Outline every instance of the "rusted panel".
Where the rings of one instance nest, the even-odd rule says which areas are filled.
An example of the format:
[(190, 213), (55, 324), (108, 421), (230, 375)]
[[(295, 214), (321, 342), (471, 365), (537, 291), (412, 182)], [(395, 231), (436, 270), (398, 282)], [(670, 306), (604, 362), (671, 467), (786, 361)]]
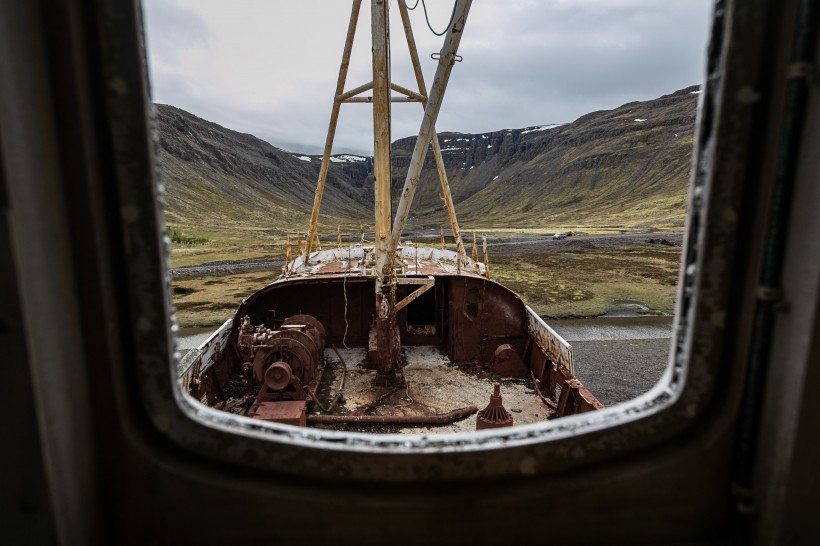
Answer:
[(529, 353), (529, 360), (530, 368), (537, 379), (543, 383), (545, 380), (545, 372), (547, 369), (548, 363), (548, 359), (546, 355), (537, 344), (532, 344)]
[(502, 377), (524, 377), (529, 374), (529, 370), (521, 359), (517, 351), (509, 344), (503, 344), (497, 348), (490, 366), (491, 371)]
[(450, 357), (455, 363), (478, 362), (484, 365), (489, 364), (497, 347), (504, 344), (510, 344), (519, 354), (523, 351), (527, 335), (525, 306), (515, 294), (500, 285), (482, 278), (470, 276), (449, 277), (448, 333)]
[(604, 407), (590, 391), (577, 379), (574, 379), (568, 382), (568, 384), (572, 390), (573, 396), (575, 400), (576, 413), (580, 413), (602, 409)]
[(254, 410), (253, 418), (304, 427), (307, 423), (306, 418), (306, 401), (303, 400), (299, 401), (288, 401), (266, 402), (260, 403)]
[(237, 312), (238, 317), (248, 314), (255, 325), (263, 322), (270, 328), (277, 328), (284, 319), (293, 315), (307, 314), (316, 318), (326, 329), (327, 343), (352, 346), (364, 346), (367, 341), (367, 333), (374, 314), (375, 302), (373, 291), (373, 280), (359, 277), (353, 278), (328, 277), (330, 278), (299, 278), (271, 284), (247, 299)]
[(554, 389), (554, 398), (557, 402), (555, 416), (560, 417), (602, 409), (604, 407), (597, 399), (578, 379), (566, 376), (558, 369)]

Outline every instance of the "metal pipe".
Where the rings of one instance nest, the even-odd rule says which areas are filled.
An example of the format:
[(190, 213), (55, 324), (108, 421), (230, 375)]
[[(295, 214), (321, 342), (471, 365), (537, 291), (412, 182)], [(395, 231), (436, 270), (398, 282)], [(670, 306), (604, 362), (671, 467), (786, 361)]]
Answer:
[(391, 89), (405, 95), (409, 98), (413, 98), (420, 102), (424, 102), (428, 99), (424, 93), (426, 93), (426, 89), (420, 89), (419, 92), (414, 92), (404, 87), (397, 84), (391, 82)]
[[(372, 36), (374, 157), (375, 199), (375, 243), (377, 260), (386, 253), (392, 213), (391, 194), (391, 131), (390, 108), (390, 63), (389, 40), (389, 9), (387, 0), (371, 0)], [(381, 268), (377, 268), (377, 280), (382, 276)], [(377, 281), (377, 292), (382, 284)]]
[(399, 243), (400, 237), (408, 216), (417, 185), (425, 153), (431, 140), (432, 134), (453, 65), (456, 61), (456, 54), (463, 32), (470, 6), (472, 0), (457, 0), (454, 13), (454, 23), (448, 30), (447, 37), (439, 55), (439, 62), (426, 107), (420, 131), (415, 146), (394, 222), (387, 255), (382, 263), (376, 263), (381, 269), (392, 258)]
[[(437, 133), (433, 127), (432, 140), (433, 153), (452, 230), (461, 264), (466, 267), (468, 262), (465, 249), (457, 219), (454, 205), (445, 168)], [(418, 54), (406, 4), (401, 0), (399, 7), (406, 39), (410, 53), (411, 61), (420, 93), (425, 95), (422, 101), (422, 106), (426, 109), (427, 99), (427, 90), (420, 64)]]
[(391, 285), (390, 272), (392, 259), (388, 252), (392, 211), (391, 191), (392, 179), (391, 148), (391, 115), (389, 9), (389, 0), (371, 0), (371, 14), (373, 81), (373, 119), (375, 199), (375, 284), (375, 330), (376, 350), (375, 367), (383, 377), (393, 375), (399, 348), (394, 346), (398, 337), (393, 335), (396, 327), (395, 314), (395, 287)]
[(354, 415), (307, 415), (307, 422), (315, 424), (336, 424), (341, 423), (354, 424), (358, 423), (365, 424), (386, 424), (399, 425), (434, 424), (445, 424), (465, 418), (478, 412), (476, 405), (462, 408), (443, 414), (415, 416), (410, 415), (398, 416)]
[(421, 285), (418, 289), (408, 295), (402, 300), (396, 303), (396, 313), (418, 298), (435, 285), (435, 277), (429, 276), (425, 279), (416, 279), (402, 278), (398, 279), (398, 284), (407, 285), (415, 284), (417, 285)]
[(303, 264), (307, 265), (309, 259), (313, 237), (315, 236), (324, 187), (328, 170), (330, 155), (335, 135), (339, 112), (341, 103), (335, 98), (343, 92), (349, 65), (352, 47), (362, 0), (353, 0), (351, 15), (350, 19), (335, 93), (323, 157), (315, 194), (310, 226), (310, 232), (303, 256)]
[(365, 91), (369, 90), (373, 88), (373, 81), (367, 83), (346, 92), (336, 95), (336, 100), (340, 102), (344, 102), (353, 97)]
[[(417, 98), (411, 97), (396, 96), (390, 98), (390, 103), (399, 103), (420, 102)], [(344, 101), (346, 103), (373, 103), (373, 97), (368, 96), (366, 97), (355, 97), (349, 98)]]

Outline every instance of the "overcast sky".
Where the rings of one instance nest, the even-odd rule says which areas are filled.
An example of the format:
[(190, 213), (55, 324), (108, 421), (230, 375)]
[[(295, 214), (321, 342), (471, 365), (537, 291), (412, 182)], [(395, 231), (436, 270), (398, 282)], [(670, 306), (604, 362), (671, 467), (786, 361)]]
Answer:
[[(590, 111), (615, 108), (629, 101), (650, 99), (702, 81), (712, 2), (708, 0), (474, 0), (458, 53), (465, 59), (454, 67), (437, 124), (438, 131), (478, 132), (569, 122)], [(250, 133), (292, 152), (320, 153), (323, 148), (352, 2), (343, 0), (143, 0), (153, 101), (178, 107), (234, 130)], [(333, 152), (372, 155), (372, 106), (346, 103), (342, 107)], [(370, 61), (370, 1), (363, 1), (346, 90), (372, 80)], [(391, 1), (392, 81), (412, 89), (416, 88), (396, 1)], [(410, 14), (427, 85), (431, 84), (436, 66), (429, 54), (440, 51), (443, 39), (429, 32), (420, 3)], [(393, 140), (418, 133), (422, 110), (417, 103), (393, 103)], [(454, 0), (426, 0), (431, 23), (438, 32), (445, 28)]]

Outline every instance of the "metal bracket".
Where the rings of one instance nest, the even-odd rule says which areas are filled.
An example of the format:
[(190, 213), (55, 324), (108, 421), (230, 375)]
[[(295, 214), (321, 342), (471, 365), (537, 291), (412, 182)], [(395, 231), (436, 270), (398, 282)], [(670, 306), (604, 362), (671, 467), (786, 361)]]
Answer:
[(431, 275), (426, 278), (418, 278), (402, 277), (397, 279), (396, 281), (398, 285), (421, 285), (418, 289), (408, 295), (402, 300), (396, 303), (395, 309), (397, 312), (408, 305), (435, 285), (435, 279)]
[[(448, 55), (452, 58), (452, 63), (458, 62), (462, 62), (463, 58), (461, 55), (453, 54)], [(431, 59), (439, 61), (441, 60), (441, 54), (439, 53), (432, 53), (431, 55)]]

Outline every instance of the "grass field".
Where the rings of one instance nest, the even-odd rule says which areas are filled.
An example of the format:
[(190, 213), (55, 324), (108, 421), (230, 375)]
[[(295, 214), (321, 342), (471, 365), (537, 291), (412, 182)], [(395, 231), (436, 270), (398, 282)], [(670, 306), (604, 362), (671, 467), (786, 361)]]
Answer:
[(540, 315), (551, 318), (566, 317), (587, 317), (603, 315), (608, 309), (630, 304), (640, 304), (653, 314), (670, 314), (674, 312), (677, 280), (680, 257), (680, 248), (653, 248), (636, 247), (607, 251), (582, 251), (516, 256), (499, 256), (490, 262), (491, 277), (518, 293)]
[[(527, 254), (518, 256), (497, 256), (490, 258), (491, 277), (519, 294), (538, 314), (549, 318), (599, 316), (609, 309), (631, 304), (640, 304), (645, 311), (654, 314), (670, 314), (674, 312), (680, 248), (627, 247), (615, 250), (599, 251), (581, 251)], [(241, 300), (277, 278), (279, 271), (270, 271), (194, 277), (177, 277), (173, 279), (173, 300), (177, 310), (177, 319), (181, 327), (215, 326), (230, 318)], [(283, 259), (286, 244), (271, 239), (250, 249), (237, 245), (235, 241), (221, 241), (217, 243), (193, 246), (176, 245), (172, 253), (172, 266), (191, 265), (221, 260), (260, 259)]]

